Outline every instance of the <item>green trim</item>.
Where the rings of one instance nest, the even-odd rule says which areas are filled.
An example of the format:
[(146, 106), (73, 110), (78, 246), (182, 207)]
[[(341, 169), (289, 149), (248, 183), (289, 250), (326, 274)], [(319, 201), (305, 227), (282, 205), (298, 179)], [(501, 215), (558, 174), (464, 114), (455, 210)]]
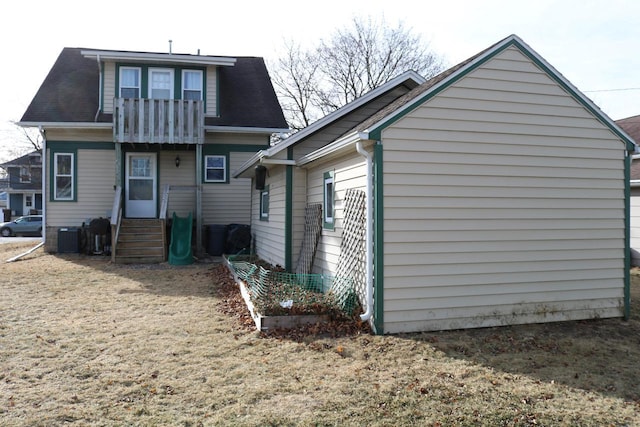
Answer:
[[(270, 195), (268, 194), (269, 192), (269, 185), (265, 185), (265, 188), (259, 192), (259, 213), (258, 211), (259, 220), (262, 221), (268, 222), (269, 220), (269, 201)], [(267, 192), (266, 201), (266, 206), (263, 205), (263, 194)], [(263, 209), (265, 210), (267, 215), (263, 217), (262, 215)]]
[(105, 63), (101, 61), (100, 63), (100, 67), (101, 73), (100, 73), (102, 80), (101, 78), (100, 85), (101, 87), (100, 92), (101, 94), (100, 105), (99, 107), (101, 112), (104, 112), (104, 102), (105, 94), (104, 90), (105, 72)]
[(496, 49), (488, 55), (473, 64), (462, 68), (462, 72), (453, 75), (445, 84), (433, 89), (428, 90), (425, 95), (420, 97), (415, 101), (404, 107), (396, 111), (391, 117), (374, 128), (369, 133), (369, 139), (382, 140), (381, 134), (384, 129), (397, 121), (456, 82), (465, 77), (479, 67), (507, 49), (513, 46), (517, 48), (566, 91), (571, 95), (585, 108), (590, 112), (604, 125), (625, 142), (626, 149), (632, 152), (635, 148), (635, 144), (615, 127), (610, 125), (607, 120), (600, 111), (594, 108), (587, 100), (585, 96), (580, 94), (564, 81), (563, 78), (541, 61), (526, 47), (516, 40), (511, 41)]
[[(323, 228), (329, 230), (334, 230), (335, 226), (335, 170), (324, 172), (323, 177)], [(326, 179), (332, 179), (332, 193), (333, 198), (332, 205), (332, 214), (331, 212), (332, 221), (330, 222), (326, 221), (327, 216), (326, 214), (328, 210), (326, 204), (327, 200), (326, 183)]]
[(380, 335), (384, 333), (384, 211), (383, 168), (383, 147), (381, 143), (377, 143), (374, 147), (374, 332)]
[(216, 72), (216, 105), (215, 114), (213, 114), (217, 117), (220, 117), (220, 83), (219, 70), (220, 66), (215, 68)]
[(201, 71), (203, 75), (202, 99), (205, 104), (205, 112), (206, 110), (206, 67), (194, 66), (169, 66), (134, 63), (122, 62), (124, 63), (116, 63), (115, 90), (115, 98), (119, 97), (120, 88), (119, 81), (120, 67), (133, 67), (140, 68), (141, 72), (140, 81), (140, 98), (148, 98), (148, 81), (149, 69), (155, 68), (164, 69), (169, 69), (173, 70), (174, 76), (174, 95), (173, 99), (182, 99), (182, 70), (194, 70)]
[[(292, 272), (292, 240), (293, 234), (292, 230), (293, 218), (293, 165), (287, 165), (286, 170), (285, 206), (285, 231), (284, 235), (285, 241), (285, 271)], [(287, 160), (293, 160), (293, 151), (292, 147), (287, 147)]]
[(268, 144), (264, 145), (258, 144), (203, 144), (203, 155), (208, 154), (228, 154), (231, 152), (257, 152), (269, 148)]
[(631, 191), (630, 182), (632, 154), (627, 154), (624, 161), (625, 187), (624, 191), (625, 197), (625, 246), (624, 269), (624, 319), (629, 321), (630, 315), (630, 306), (631, 302), (630, 289), (631, 250), (630, 245), (630, 196)]
[(47, 148), (54, 151), (77, 150), (115, 150), (115, 146), (114, 142), (89, 142), (67, 141), (51, 141), (47, 140)]
[[(50, 153), (49, 160), (49, 185), (50, 189), (49, 194), (49, 202), (60, 203), (72, 203), (78, 201), (78, 169), (77, 150), (71, 147), (64, 147), (61, 149), (51, 148), (47, 141), (47, 147)], [(73, 157), (73, 174), (72, 178), (73, 182), (73, 186), (72, 190), (73, 194), (73, 198), (69, 200), (59, 200), (55, 198), (55, 184), (54, 186), (55, 178), (54, 172), (55, 154), (71, 154)]]

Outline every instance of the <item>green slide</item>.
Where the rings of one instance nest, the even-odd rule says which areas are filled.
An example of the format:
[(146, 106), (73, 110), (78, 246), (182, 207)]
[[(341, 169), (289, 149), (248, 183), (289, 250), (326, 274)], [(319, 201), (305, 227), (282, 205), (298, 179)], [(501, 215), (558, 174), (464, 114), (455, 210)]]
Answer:
[(174, 265), (188, 265), (193, 263), (192, 249), (191, 245), (192, 235), (192, 212), (185, 218), (178, 217), (174, 211), (173, 215), (171, 233), (171, 241), (169, 251), (169, 264)]

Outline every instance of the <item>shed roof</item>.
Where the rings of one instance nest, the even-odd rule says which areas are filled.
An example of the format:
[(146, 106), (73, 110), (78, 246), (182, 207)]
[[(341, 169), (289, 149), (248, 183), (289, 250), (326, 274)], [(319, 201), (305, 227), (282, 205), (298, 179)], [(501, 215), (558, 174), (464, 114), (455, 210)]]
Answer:
[[(637, 144), (640, 143), (640, 115), (636, 115), (623, 119), (617, 120), (616, 124), (622, 128), (630, 137), (634, 139)], [(631, 168), (630, 179), (633, 181), (640, 181), (640, 159), (635, 159), (632, 161)]]

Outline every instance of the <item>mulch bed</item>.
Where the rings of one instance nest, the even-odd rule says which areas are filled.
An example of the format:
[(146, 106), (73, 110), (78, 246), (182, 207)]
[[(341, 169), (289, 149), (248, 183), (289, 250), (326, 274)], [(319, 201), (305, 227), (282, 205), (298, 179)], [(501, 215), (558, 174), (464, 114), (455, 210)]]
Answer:
[[(272, 337), (280, 339), (287, 339), (297, 342), (301, 342), (310, 336), (321, 337), (337, 337), (354, 336), (372, 333), (369, 323), (360, 321), (359, 314), (351, 318), (336, 318), (326, 322), (306, 325), (290, 329), (276, 329), (259, 333), (261, 337)], [(213, 292), (220, 300), (217, 306), (220, 311), (226, 315), (235, 319), (239, 328), (248, 331), (255, 331), (256, 327), (238, 287), (227, 267), (221, 264), (212, 269)]]

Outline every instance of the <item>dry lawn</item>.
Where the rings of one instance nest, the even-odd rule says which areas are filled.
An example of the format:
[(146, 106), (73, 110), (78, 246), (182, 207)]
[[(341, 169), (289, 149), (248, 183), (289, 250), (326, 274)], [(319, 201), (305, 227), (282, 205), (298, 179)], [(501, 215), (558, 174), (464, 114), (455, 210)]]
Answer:
[[(265, 336), (247, 328), (240, 317), (221, 309), (221, 301), (237, 297), (221, 293), (221, 280), (212, 263), (177, 267), (164, 264), (152, 267), (112, 265), (102, 257), (52, 256), (39, 250), (15, 263), (3, 263), (0, 287), (0, 424), (14, 426), (94, 426), (322, 425), (389, 426), (408, 425), (435, 426), (467, 425), (626, 426), (640, 425), (640, 310), (635, 304), (630, 322), (617, 319), (377, 337), (363, 332), (334, 338), (326, 334)], [(28, 245), (0, 245), (0, 261), (22, 252)], [(640, 299), (640, 280), (633, 276), (633, 301)]]

